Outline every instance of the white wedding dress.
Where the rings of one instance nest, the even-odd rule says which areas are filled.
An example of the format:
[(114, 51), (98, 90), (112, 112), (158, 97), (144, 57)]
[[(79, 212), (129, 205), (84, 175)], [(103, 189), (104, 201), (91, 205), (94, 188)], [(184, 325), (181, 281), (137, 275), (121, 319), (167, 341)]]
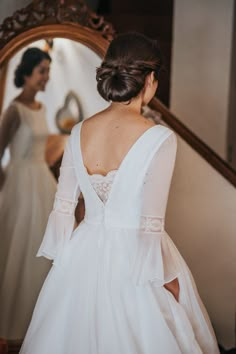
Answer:
[[(53, 210), (50, 216), (45, 236), (37, 255), (55, 260), (42, 289), (26, 336), (20, 354), (182, 354), (215, 354), (219, 353), (215, 337), (206, 311), (199, 297), (194, 281), (186, 264), (164, 229), (165, 212), (176, 152), (176, 138), (171, 130), (160, 125), (148, 129), (134, 144), (125, 157), (118, 170), (112, 171), (106, 176), (88, 174), (83, 162), (80, 146), (80, 130), (82, 123), (79, 123), (73, 130), (65, 150), (58, 187)], [(85, 200), (86, 215), (81, 224), (73, 231), (74, 223), (74, 212), (81, 190)], [(180, 286), (179, 303), (163, 285), (178, 277)]]
[(50, 212), (52, 208), (56, 189), (56, 181), (49, 169), (45, 159), (45, 146), (48, 135), (48, 130), (45, 115), (45, 106), (36, 111), (31, 109), (21, 103), (13, 101), (3, 116), (3, 122), (9, 125), (9, 129), (0, 133), (2, 138), (14, 127), (17, 121), (19, 125), (9, 144), (10, 154), (10, 160), (5, 171), (6, 178), (3, 187), (0, 191), (0, 307), (0, 336), (9, 339), (21, 339), (25, 336), (39, 292), (51, 265), (48, 260), (35, 258), (36, 253), (42, 241)]

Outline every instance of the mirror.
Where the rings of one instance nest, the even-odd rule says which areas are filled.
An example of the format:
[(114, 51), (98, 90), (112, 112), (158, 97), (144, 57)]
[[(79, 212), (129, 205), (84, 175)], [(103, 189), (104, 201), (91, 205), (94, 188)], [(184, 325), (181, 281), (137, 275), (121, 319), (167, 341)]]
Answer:
[[(107, 27), (104, 21), (94, 14), (88, 13), (89, 27), (93, 27), (93, 19), (97, 30), (90, 30), (82, 26), (68, 23), (68, 15), (66, 25), (62, 24), (44, 28), (32, 33), (23, 33), (23, 39), (16, 36), (15, 43), (8, 48), (4, 45), (1, 52), (0, 69), (1, 82), (0, 89), (1, 97), (0, 102), (3, 120), (5, 113), (12, 104), (20, 117), (20, 124), (10, 141), (10, 149), (4, 149), (3, 161), (5, 176), (5, 180), (0, 191), (0, 227), (2, 235), (0, 257), (0, 306), (1, 310), (0, 323), (0, 338), (6, 338), (12, 348), (19, 348), (28, 326), (39, 291), (51, 266), (51, 262), (42, 257), (34, 258), (43, 237), (49, 214), (52, 209), (56, 188), (56, 179), (60, 165), (61, 157), (67, 138), (74, 124), (105, 108), (108, 104), (98, 94), (96, 88), (95, 70), (100, 64), (102, 55), (108, 43), (101, 34), (105, 25), (108, 36), (112, 27)], [(27, 48), (32, 47), (47, 51), (52, 60), (50, 64), (50, 76), (44, 92), (37, 92), (36, 100), (41, 103), (39, 109), (32, 109), (15, 99), (23, 89), (17, 89), (14, 84), (14, 72)], [(81, 7), (81, 2), (71, 10), (76, 12), (77, 20), (81, 21), (77, 6)], [(56, 165), (57, 170), (53, 175), (49, 168)], [(82, 20), (88, 10), (84, 5), (82, 13)], [(37, 6), (38, 2), (34, 2), (31, 6)], [(55, 6), (64, 7), (59, 2)], [(47, 27), (49, 22), (47, 18)], [(0, 48), (2, 43), (0, 39)]]
[[(53, 38), (53, 45), (49, 51), (52, 60), (50, 64), (50, 77), (44, 92), (38, 92), (36, 98), (47, 109), (42, 111), (31, 109), (15, 99), (22, 90), (14, 87), (14, 72), (27, 48), (38, 48), (45, 50), (47, 44), (44, 39), (33, 42), (22, 48), (8, 61), (3, 103), (3, 112), (7, 112), (12, 104), (17, 109), (22, 123), (9, 143), (10, 153), (3, 157), (5, 168), (6, 178), (0, 193), (1, 197), (0, 210), (0, 226), (3, 237), (1, 241), (0, 270), (1, 279), (0, 301), (1, 307), (0, 336), (9, 339), (22, 339), (28, 326), (37, 297), (48, 271), (51, 266), (51, 262), (43, 258), (34, 258), (42, 240), (49, 214), (53, 206), (53, 202), (56, 189), (56, 180), (43, 160), (47, 134), (54, 134), (54, 137), (61, 133), (63, 137), (63, 143), (59, 150), (61, 154), (66, 140), (62, 134), (69, 134), (74, 124), (83, 119), (106, 107), (107, 103), (99, 96), (96, 89), (95, 70), (100, 64), (101, 58), (89, 48), (78, 42), (63, 38)], [(50, 161), (53, 152), (47, 157)]]
[[(103, 108), (108, 104), (97, 94), (95, 74), (96, 67), (100, 65), (101, 60), (99, 56), (90, 49), (84, 45), (75, 41), (63, 38), (53, 38), (53, 48), (49, 51), (52, 61), (50, 67), (50, 78), (47, 84), (45, 92), (38, 92), (37, 99), (43, 103), (47, 110), (47, 121), (50, 133), (55, 134), (60, 133), (63, 125), (62, 121), (65, 117), (64, 114), (71, 114), (74, 121), (76, 122), (93, 114), (98, 110)], [(14, 72), (21, 59), (23, 53), (25, 52), (26, 48), (37, 47), (44, 50), (46, 43), (43, 39), (32, 43), (19, 51), (10, 59), (8, 63), (2, 110), (6, 110), (13, 98), (19, 95), (20, 90), (14, 86)]]

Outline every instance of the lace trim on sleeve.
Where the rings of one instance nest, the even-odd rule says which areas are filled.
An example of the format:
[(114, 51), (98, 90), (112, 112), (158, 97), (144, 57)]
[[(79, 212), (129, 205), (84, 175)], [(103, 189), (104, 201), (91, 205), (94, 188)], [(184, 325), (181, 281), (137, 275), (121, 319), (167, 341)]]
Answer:
[(155, 216), (146, 215), (142, 215), (140, 219), (140, 227), (141, 231), (149, 233), (163, 232), (164, 230), (164, 218)]
[(63, 214), (70, 215), (74, 215), (75, 208), (78, 202), (78, 201), (71, 200), (67, 199), (64, 199), (60, 197), (56, 196), (55, 199), (53, 207), (53, 210), (59, 212)]

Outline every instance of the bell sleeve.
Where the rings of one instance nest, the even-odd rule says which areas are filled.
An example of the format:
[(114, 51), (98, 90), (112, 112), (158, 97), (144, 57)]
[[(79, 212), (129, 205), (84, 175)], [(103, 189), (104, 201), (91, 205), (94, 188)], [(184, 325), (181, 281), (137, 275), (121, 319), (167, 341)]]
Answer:
[(76, 174), (74, 160), (72, 154), (72, 141), (70, 136), (66, 145), (60, 170), (60, 174), (52, 212), (50, 213), (48, 222), (42, 243), (37, 253), (37, 257), (43, 256), (54, 261), (59, 259), (64, 247), (71, 237), (75, 226), (75, 209), (77, 205), (80, 191), (78, 180)]
[(162, 286), (178, 277), (179, 273), (179, 268), (175, 258), (175, 247), (165, 230), (165, 215), (169, 191), (174, 167), (177, 147), (177, 142), (175, 134), (171, 133), (162, 144), (154, 156), (151, 162), (145, 177), (143, 188), (143, 199), (142, 210), (140, 220), (140, 229), (139, 233), (137, 251), (134, 263), (133, 272), (133, 278), (136, 285), (144, 285), (152, 281), (157, 286)]

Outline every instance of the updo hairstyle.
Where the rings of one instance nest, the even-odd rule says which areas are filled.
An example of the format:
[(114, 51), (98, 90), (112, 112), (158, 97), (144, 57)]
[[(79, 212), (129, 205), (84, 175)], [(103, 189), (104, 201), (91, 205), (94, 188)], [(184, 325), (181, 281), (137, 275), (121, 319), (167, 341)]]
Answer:
[(131, 100), (132, 98), (137, 97), (144, 87), (147, 75), (154, 71), (155, 80), (158, 80), (158, 75), (162, 65), (162, 59), (160, 50), (157, 41), (149, 38), (139, 33), (131, 32), (132, 33), (120, 34), (111, 42), (101, 66), (97, 69), (97, 73), (96, 77), (97, 81), (97, 89), (99, 93), (106, 101), (121, 102), (126, 102)]
[(14, 83), (17, 88), (23, 87), (25, 81), (24, 77), (27, 76), (31, 76), (32, 73), (34, 68), (40, 64), (44, 59), (49, 60), (51, 63), (51, 58), (49, 54), (46, 52), (36, 47), (32, 47), (30, 48), (29, 48), (24, 52), (20, 63), (17, 67), (15, 71)]

